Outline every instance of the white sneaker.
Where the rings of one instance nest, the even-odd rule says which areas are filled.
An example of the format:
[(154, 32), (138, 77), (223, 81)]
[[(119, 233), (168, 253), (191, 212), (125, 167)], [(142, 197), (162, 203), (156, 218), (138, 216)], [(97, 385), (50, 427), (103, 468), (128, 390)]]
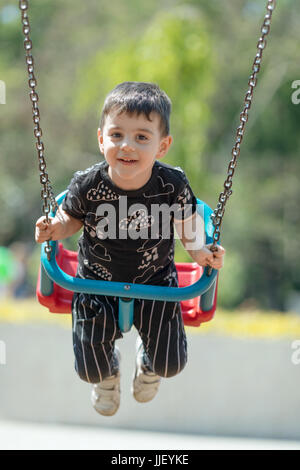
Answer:
[(143, 403), (150, 401), (154, 398), (158, 390), (161, 379), (161, 377), (157, 375), (148, 367), (144, 363), (143, 358), (144, 350), (141, 338), (138, 337), (136, 345), (137, 354), (136, 357), (136, 367), (132, 387), (132, 393), (136, 401)]
[[(120, 373), (118, 373), (109, 377), (108, 377), (101, 382), (97, 384), (93, 384), (92, 392), (91, 397), (92, 404), (95, 410), (102, 415), (106, 416), (110, 416), (114, 415), (117, 411), (120, 405)], [(120, 360), (120, 354), (119, 349), (115, 346), (115, 351), (117, 355), (119, 362)]]

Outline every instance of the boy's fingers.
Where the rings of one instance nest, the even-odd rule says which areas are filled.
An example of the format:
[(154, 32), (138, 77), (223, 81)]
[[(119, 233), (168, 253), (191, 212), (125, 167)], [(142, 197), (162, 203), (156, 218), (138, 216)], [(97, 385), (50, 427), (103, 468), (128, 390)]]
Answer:
[[(216, 250), (210, 253), (213, 253), (213, 257), (216, 258), (220, 258), (225, 255), (225, 250), (222, 246), (218, 245), (215, 246)], [(212, 244), (208, 245), (207, 246), (208, 250), (211, 246), (212, 248)]]
[(47, 224), (42, 220), (41, 221), (37, 221), (36, 226), (38, 228), (42, 230), (45, 230), (47, 228)]
[(223, 257), (224, 256), (224, 252), (219, 251), (217, 252), (216, 252), (213, 254), (214, 258), (219, 258), (219, 259)]
[(40, 243), (42, 243), (48, 240), (51, 240), (52, 236), (52, 232), (51, 221), (50, 219), (48, 224), (46, 220), (44, 217), (39, 219), (36, 223), (35, 236), (36, 241)]
[(214, 257), (212, 256), (207, 256), (206, 259), (206, 265), (212, 265), (214, 262)]
[(43, 217), (39, 219), (38, 220), (36, 223), (36, 227), (43, 231), (48, 229), (51, 224), (51, 219), (49, 219), (49, 222)]
[(213, 253), (212, 256), (208, 256), (206, 259), (208, 265), (215, 269), (218, 269), (222, 267), (223, 265), (223, 257), (224, 253), (216, 252), (217, 253)]

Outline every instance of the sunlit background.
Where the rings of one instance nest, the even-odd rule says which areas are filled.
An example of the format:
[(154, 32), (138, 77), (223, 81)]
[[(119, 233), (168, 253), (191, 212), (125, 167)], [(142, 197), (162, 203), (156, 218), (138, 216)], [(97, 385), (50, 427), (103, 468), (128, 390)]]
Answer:
[[(300, 440), (300, 409), (297, 394), (300, 384), (300, 238), (299, 132), (300, 102), (299, 34), (300, 16), (297, 0), (279, 0), (273, 16), (273, 21), (233, 183), (233, 193), (227, 205), (221, 235), (221, 243), (227, 250), (224, 268), (219, 272), (218, 307), (214, 320), (197, 329), (187, 329), (190, 346), (189, 364), (181, 376), (171, 379), (152, 404), (137, 407), (129, 393), (134, 357), (134, 331), (124, 338), (125, 359), (122, 365), (127, 382), (119, 415), (108, 420), (96, 415), (89, 402), (89, 386), (78, 379), (74, 371), (69, 317), (50, 314), (36, 302), (35, 295), (40, 249), (34, 242), (34, 223), (41, 214), (39, 171), (35, 147), (21, 24), (18, 1), (0, 1), (0, 214), (0, 417), (5, 420), (47, 423), (58, 423), (203, 435)], [(171, 133), (175, 141), (164, 162), (184, 168), (196, 195), (214, 209), (223, 186), (252, 66), (266, 5), (265, 0), (134, 0), (128, 1), (31, 0), (29, 10), (43, 135), (48, 172), (55, 194), (65, 190), (75, 171), (86, 168), (101, 160), (96, 135), (104, 96), (118, 83), (129, 80), (157, 82), (172, 99)], [(176, 261), (190, 261), (179, 242), (176, 253)], [(67, 248), (76, 249), (77, 236), (63, 242)]]

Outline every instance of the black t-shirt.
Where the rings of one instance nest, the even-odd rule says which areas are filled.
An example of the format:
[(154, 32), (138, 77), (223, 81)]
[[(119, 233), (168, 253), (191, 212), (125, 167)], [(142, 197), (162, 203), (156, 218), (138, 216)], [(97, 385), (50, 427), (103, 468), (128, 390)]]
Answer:
[(83, 222), (84, 230), (78, 242), (79, 247), (77, 276), (84, 278), (121, 282), (162, 285), (173, 285), (177, 278), (174, 262), (174, 219), (179, 220), (186, 219), (192, 216), (196, 210), (197, 201), (182, 170), (157, 161), (154, 164), (151, 177), (144, 186), (136, 190), (125, 191), (115, 185), (108, 174), (108, 165), (105, 160), (84, 171), (76, 172), (68, 188), (68, 192), (62, 205), (64, 211)]

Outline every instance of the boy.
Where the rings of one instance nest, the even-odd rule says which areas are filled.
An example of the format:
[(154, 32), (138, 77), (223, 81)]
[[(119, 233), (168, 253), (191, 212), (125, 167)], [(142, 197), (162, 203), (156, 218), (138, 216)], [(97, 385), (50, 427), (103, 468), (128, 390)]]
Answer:
[[(78, 267), (77, 276), (85, 278), (169, 286), (178, 286), (174, 257), (174, 225), (185, 247), (195, 262), (202, 266), (209, 265), (216, 269), (222, 268), (225, 250), (220, 246), (213, 254), (203, 242), (203, 222), (196, 210), (196, 199), (182, 170), (159, 162), (167, 153), (172, 143), (172, 138), (169, 133), (170, 99), (157, 85), (143, 82), (124, 82), (115, 87), (106, 98), (102, 112), (98, 134), (99, 149), (106, 160), (84, 171), (76, 172), (69, 186), (67, 195), (57, 214), (47, 226), (42, 216), (37, 222), (35, 239), (39, 244), (49, 239), (56, 240), (71, 236), (84, 226), (84, 230), (79, 240)], [(93, 384), (92, 401), (94, 408), (102, 415), (110, 416), (116, 413), (120, 402), (120, 353), (114, 342), (123, 336), (117, 325), (118, 301), (116, 297), (100, 296), (74, 293), (72, 305), (73, 337), (76, 370), (81, 379)], [(150, 401), (156, 394), (161, 378), (174, 376), (183, 369), (187, 361), (186, 338), (179, 303), (135, 299), (134, 324), (139, 333), (135, 373), (132, 388), (135, 399), (140, 402)]]

